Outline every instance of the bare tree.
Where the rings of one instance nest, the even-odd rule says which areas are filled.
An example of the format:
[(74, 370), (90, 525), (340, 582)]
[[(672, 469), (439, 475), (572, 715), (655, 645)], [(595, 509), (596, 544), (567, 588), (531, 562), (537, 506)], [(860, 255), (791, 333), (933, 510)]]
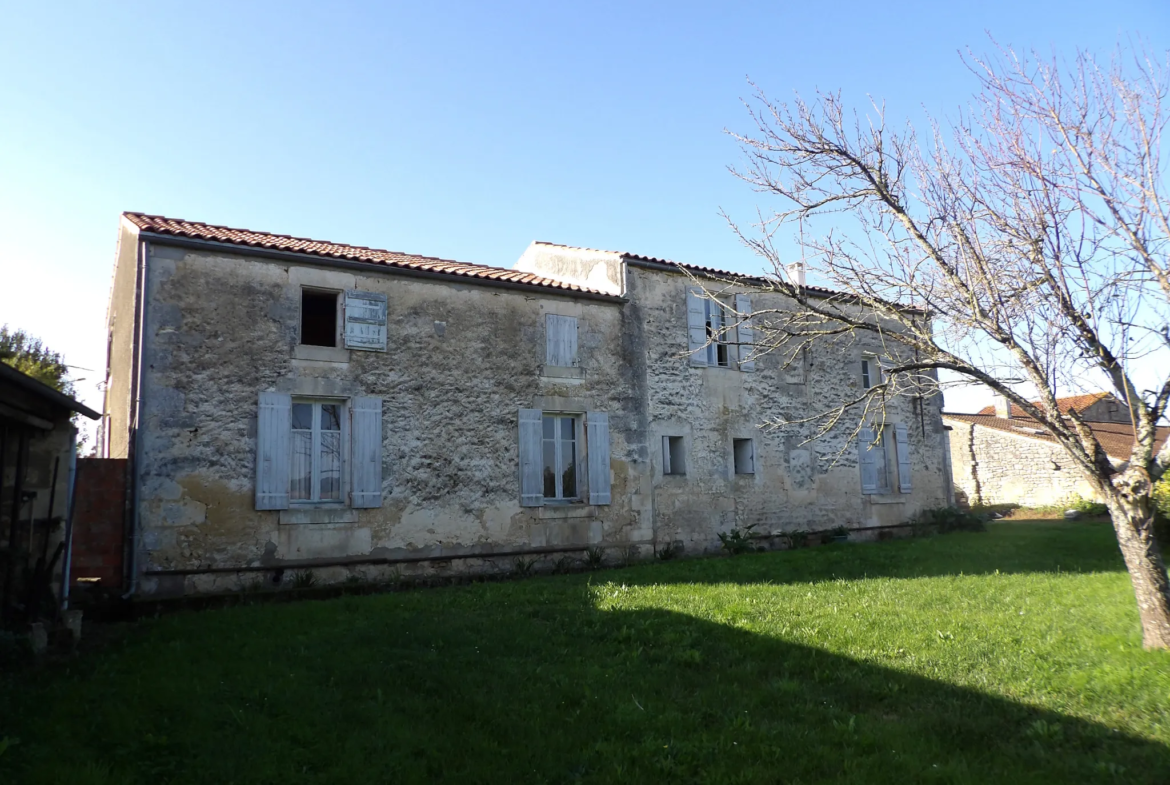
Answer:
[[(1083, 52), (1070, 63), (1000, 49), (994, 57), (965, 59), (980, 87), (970, 106), (954, 123), (930, 123), (928, 142), (921, 142), (913, 126), (888, 130), (882, 106), (871, 103), (863, 117), (846, 109), (839, 94), (818, 94), (813, 102), (773, 103), (759, 90), (748, 104), (755, 131), (739, 136), (747, 162), (733, 173), (763, 193), (781, 198), (782, 206), (746, 232), (731, 222), (741, 239), (771, 265), (763, 287), (785, 295), (792, 307), (753, 314), (756, 345), (792, 357), (811, 343), (846, 342), (878, 334), (884, 346), (884, 378), (858, 398), (815, 413), (824, 423), (859, 416), (877, 401), (902, 393), (939, 393), (939, 370), (988, 386), (1016, 404), (1065, 449), (1107, 504), (1135, 592), (1146, 648), (1170, 648), (1170, 583), (1155, 535), (1151, 485), (1170, 468), (1170, 445), (1158, 446), (1156, 428), (1170, 401), (1170, 192), (1164, 164), (1168, 67), (1140, 51), (1120, 48), (1106, 64)], [(1135, 436), (1128, 462), (1115, 466), (1078, 412), (1059, 412), (1057, 396), (1094, 387), (1106, 387), (1128, 405)], [(792, 230), (804, 262), (837, 296), (804, 285), (786, 269), (774, 241), (782, 229)], [(1037, 403), (1018, 390), (1022, 379), (1036, 392)]]

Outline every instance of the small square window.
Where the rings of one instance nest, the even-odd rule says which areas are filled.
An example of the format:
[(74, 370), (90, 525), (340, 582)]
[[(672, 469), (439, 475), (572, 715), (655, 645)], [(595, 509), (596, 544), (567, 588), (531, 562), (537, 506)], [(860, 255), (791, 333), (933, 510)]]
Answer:
[(755, 466), (754, 443), (752, 439), (733, 439), (734, 465), (734, 470), (737, 475), (750, 475), (755, 473)]
[(663, 475), (686, 475), (684, 439), (680, 436), (663, 436)]
[(338, 292), (308, 289), (302, 289), (300, 343), (304, 345), (332, 347), (337, 347), (337, 336)]

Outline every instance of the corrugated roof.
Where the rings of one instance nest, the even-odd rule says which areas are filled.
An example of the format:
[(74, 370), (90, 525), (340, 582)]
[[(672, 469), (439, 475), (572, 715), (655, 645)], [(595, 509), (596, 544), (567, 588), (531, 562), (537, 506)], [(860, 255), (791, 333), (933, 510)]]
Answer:
[[(1071, 410), (1082, 411), (1093, 404), (1110, 395), (1108, 392), (1099, 392), (1061, 398), (1057, 399), (1058, 410), (1063, 414), (1067, 414)], [(1010, 413), (1012, 417), (1028, 417), (1018, 405), (1012, 403)], [(982, 415), (995, 415), (995, 405), (990, 405), (981, 409), (977, 414)], [(1038, 407), (1042, 404), (1038, 401), (1031, 402)]]
[[(1056, 439), (1031, 418), (1009, 419), (983, 414), (957, 414), (943, 412), (943, 418), (965, 422), (1017, 435), (1056, 443)], [(1099, 422), (1089, 422), (1088, 425), (1108, 455), (1121, 460), (1128, 460), (1134, 443), (1134, 430), (1131, 424)], [(1170, 427), (1157, 427), (1156, 432), (1156, 440), (1155, 453), (1170, 437)]]
[(461, 262), (405, 253), (215, 225), (135, 212), (125, 212), (124, 217), (144, 232), (234, 245), (374, 264), (395, 268), (415, 270), (461, 278), (505, 282), (619, 300), (615, 295), (521, 271)]
[[(738, 273), (711, 267), (673, 261), (666, 259), (628, 252), (618, 251), (609, 251), (587, 247), (573, 246), (545, 241), (536, 241), (534, 244), (599, 253), (610, 253), (619, 255), (628, 260), (638, 261), (683, 269), (695, 274), (737, 281), (751, 282), (755, 284), (769, 284), (769, 279), (763, 276)], [(828, 297), (834, 296), (856, 299), (856, 295), (818, 286), (807, 285), (803, 287), (810, 292)], [(906, 310), (922, 310), (914, 306), (900, 306)]]

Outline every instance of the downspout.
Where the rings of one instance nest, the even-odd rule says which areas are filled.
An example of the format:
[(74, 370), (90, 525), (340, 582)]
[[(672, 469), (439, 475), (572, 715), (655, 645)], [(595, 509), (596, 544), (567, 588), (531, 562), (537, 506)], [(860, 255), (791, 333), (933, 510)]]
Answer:
[(146, 240), (139, 243), (139, 305), (138, 309), (136, 366), (135, 370), (134, 429), (129, 466), (132, 474), (131, 493), (131, 523), (128, 538), (130, 544), (127, 570), (129, 578), (129, 586), (122, 598), (127, 600), (136, 594), (138, 586), (138, 556), (140, 533), (139, 501), (141, 496), (141, 479), (140, 460), (142, 445), (142, 414), (144, 366), (148, 297), (148, 261), (149, 245)]
[(70, 439), (70, 455), (68, 471), (66, 502), (65, 531), (64, 535), (65, 549), (65, 556), (62, 571), (60, 596), (61, 600), (61, 611), (68, 610), (70, 587), (70, 577), (72, 557), (73, 518), (77, 467), (77, 430), (73, 428)]

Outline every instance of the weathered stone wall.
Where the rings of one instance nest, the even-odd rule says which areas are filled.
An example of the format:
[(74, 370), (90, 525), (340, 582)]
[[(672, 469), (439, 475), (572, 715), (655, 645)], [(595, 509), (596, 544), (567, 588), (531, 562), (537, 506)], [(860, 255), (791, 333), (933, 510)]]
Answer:
[(1015, 504), (1027, 507), (1057, 505), (1076, 497), (1095, 499), (1097, 495), (1074, 462), (1058, 444), (947, 418), (944, 422), (952, 428), (950, 439), (954, 484), (970, 504)]
[(104, 457), (125, 458), (129, 455), (131, 426), (134, 362), (134, 341), (137, 275), (137, 234), (126, 225), (124, 220), (120, 229), (110, 299), (107, 312), (108, 355), (103, 421), (98, 428), (104, 443), (98, 446)]
[[(651, 543), (652, 523), (645, 442), (644, 390), (639, 331), (618, 304), (380, 273), (349, 272), (152, 243), (150, 255), (140, 522), (139, 567), (147, 572), (139, 588), (145, 593), (237, 588), (241, 575), (150, 576), (151, 571), (283, 564), (305, 560), (502, 551), (555, 545)], [(333, 523), (291, 523), (293, 514), (253, 509), (258, 395), (265, 390), (317, 396), (376, 396), (383, 399), (383, 507), (349, 511)], [(517, 418), (520, 407), (608, 412), (611, 431), (612, 505), (519, 506)], [(386, 353), (297, 346), (301, 286), (380, 292), (388, 296), (388, 349)], [(580, 378), (544, 376), (546, 312), (578, 317)]]
[[(902, 523), (920, 509), (945, 505), (944, 440), (938, 398), (892, 400), (887, 409), (887, 423), (905, 423), (911, 443), (912, 493), (861, 494), (857, 447), (851, 435), (858, 422), (847, 420), (825, 436), (814, 439), (811, 425), (762, 426), (773, 421), (800, 419), (861, 394), (861, 358), (864, 353), (880, 354), (880, 345), (866, 342), (815, 349), (804, 359), (804, 369), (785, 368), (781, 352), (758, 357), (753, 373), (730, 367), (691, 367), (687, 358), (686, 288), (695, 284), (683, 274), (630, 265), (627, 296), (637, 305), (645, 325), (654, 506), (659, 541), (681, 540), (701, 548), (717, 547), (716, 533), (755, 524), (758, 532), (823, 529), (843, 525), (851, 528)], [(682, 435), (686, 448), (686, 476), (663, 475), (661, 437)], [(756, 474), (738, 475), (734, 473), (733, 446), (734, 438), (753, 438), (756, 446)], [(751, 307), (756, 311), (785, 307), (782, 297), (752, 292)]]

